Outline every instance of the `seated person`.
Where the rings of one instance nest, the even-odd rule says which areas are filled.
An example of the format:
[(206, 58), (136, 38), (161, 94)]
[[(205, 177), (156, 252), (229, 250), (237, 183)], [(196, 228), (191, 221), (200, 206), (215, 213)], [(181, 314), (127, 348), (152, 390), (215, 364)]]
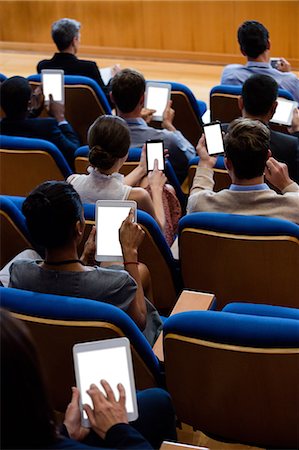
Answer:
[[(64, 105), (54, 101), (51, 99), (49, 103), (49, 114), (54, 117), (44, 118), (36, 118), (31, 116), (41, 112), (43, 104), (43, 97), (39, 88), (32, 93), (30, 85), (27, 79), (19, 76), (14, 76), (1, 83), (0, 90), (0, 103), (5, 115), (0, 124), (2, 134), (12, 136), (18, 136), (30, 138), (35, 138), (48, 140), (57, 146), (71, 166), (73, 166), (74, 154), (76, 150), (80, 145), (78, 137), (70, 124), (65, 120), (64, 111)], [(38, 110), (32, 110), (31, 106), (38, 106)]]
[(176, 440), (175, 418), (173, 409), (169, 395), (165, 390), (154, 388), (137, 392), (139, 419), (129, 426), (125, 404), (125, 392), (123, 387), (120, 383), (118, 387), (121, 396), (118, 402), (111, 393), (107, 382), (102, 382), (106, 395), (100, 392), (96, 385), (92, 384), (88, 392), (93, 402), (93, 410), (89, 406), (85, 408), (91, 424), (91, 429), (82, 427), (79, 406), (79, 392), (77, 388), (72, 388), (72, 399), (66, 411), (64, 424), (60, 430), (56, 423), (55, 415), (50, 403), (41, 365), (35, 345), (29, 332), (22, 322), (12, 317), (10, 313), (0, 308), (1, 361), (1, 448), (10, 449), (66, 449), (119, 448), (130, 450), (151, 450), (155, 448), (159, 448), (163, 440)]
[(145, 156), (145, 148), (143, 149), (140, 164), (125, 177), (118, 172), (126, 160), (129, 152), (130, 140), (129, 131), (125, 121), (119, 117), (113, 116), (100, 116), (90, 128), (88, 133), (89, 153), (89, 161), (91, 165), (89, 169), (89, 175), (72, 175), (66, 180), (73, 185), (79, 194), (83, 203), (94, 203), (98, 200), (136, 200), (138, 208), (147, 212), (155, 218), (170, 245), (174, 240), (181, 211), (179, 202), (171, 185), (165, 185), (166, 178), (163, 172), (155, 169), (147, 175), (147, 170)]
[(299, 80), (294, 73), (291, 72), (291, 66), (284, 58), (280, 58), (276, 68), (273, 68), (270, 63), (270, 43), (268, 30), (260, 23), (256, 21), (246, 21), (238, 28), (238, 39), (241, 53), (246, 57), (248, 61), (246, 65), (232, 64), (225, 67), (222, 74), (221, 84), (226, 85), (242, 85), (247, 78), (256, 73), (268, 75), (274, 78), (278, 84), (280, 88), (285, 89), (291, 93), (296, 101), (299, 101)]
[(25, 200), (22, 209), (32, 239), (36, 244), (45, 248), (45, 260), (20, 260), (13, 262), (10, 268), (10, 287), (45, 293), (87, 298), (110, 303), (124, 310), (132, 318), (152, 345), (163, 327), (158, 313), (154, 307), (144, 296), (138, 259), (138, 248), (144, 238), (144, 232), (138, 224), (132, 222), (133, 215), (131, 212), (120, 228), (120, 241), (122, 249), (124, 262), (124, 269), (119, 265), (103, 268), (95, 266), (95, 228), (93, 228), (87, 241), (82, 255), (79, 260), (77, 248), (81, 241), (84, 234), (85, 223), (82, 203), (78, 194), (69, 183), (55, 181), (51, 181), (40, 184)]
[[(182, 183), (187, 175), (188, 165), (188, 161), (196, 155), (194, 147), (173, 125), (174, 111), (171, 107), (170, 101), (163, 114), (162, 129), (157, 129), (150, 127), (142, 117), (142, 112), (144, 104), (144, 97), (146, 84), (143, 75), (131, 69), (124, 69), (117, 73), (113, 78), (111, 82), (111, 99), (116, 107), (117, 115), (121, 117), (127, 122), (130, 132), (132, 147), (142, 147), (147, 140), (154, 139), (160, 139), (164, 141), (165, 148), (169, 150), (169, 159), (173, 167), (180, 182)], [(146, 121), (150, 121), (150, 114)]]
[[(67, 18), (63, 18), (53, 23), (51, 31), (52, 38), (59, 52), (55, 53), (53, 57), (49, 60), (43, 60), (38, 63), (37, 68), (38, 73), (45, 69), (60, 69), (64, 70), (65, 75), (76, 75), (88, 77), (96, 81), (107, 97), (108, 102), (110, 102), (109, 92), (108, 88), (103, 81), (99, 69), (94, 61), (78, 59), (76, 55), (78, 53), (80, 41), (80, 33), (81, 23), (75, 20)], [(113, 75), (120, 70), (118, 65), (115, 65), (112, 69), (112, 73)]]
[[(242, 112), (242, 117), (256, 120), (260, 120), (268, 126), (269, 122), (273, 116), (277, 106), (278, 86), (275, 80), (268, 75), (256, 74), (248, 78), (244, 83), (242, 89), (242, 94), (238, 101), (240, 109)], [(295, 181), (299, 183), (299, 124), (296, 123), (296, 116), (298, 116), (298, 109), (294, 113), (293, 123), (290, 131), (294, 132), (292, 136), (270, 129), (270, 149), (273, 157), (279, 161), (287, 164), (290, 177)], [(296, 127), (298, 127), (298, 132), (296, 133)]]
[[(224, 139), (225, 157), (225, 163), (232, 182), (230, 189), (224, 189), (218, 192), (214, 192), (213, 168), (216, 162), (216, 158), (209, 156), (206, 148), (204, 134), (200, 139), (197, 147), (197, 151), (200, 158), (187, 204), (187, 212), (218, 212), (275, 217), (288, 220), (299, 224), (299, 186), (289, 178), (288, 170), (286, 165), (277, 161), (272, 157), (269, 149), (270, 141), (270, 132), (267, 126), (259, 121), (241, 118), (234, 120), (230, 125)], [(282, 195), (277, 193), (264, 183), (264, 175), (270, 183), (281, 191)]]

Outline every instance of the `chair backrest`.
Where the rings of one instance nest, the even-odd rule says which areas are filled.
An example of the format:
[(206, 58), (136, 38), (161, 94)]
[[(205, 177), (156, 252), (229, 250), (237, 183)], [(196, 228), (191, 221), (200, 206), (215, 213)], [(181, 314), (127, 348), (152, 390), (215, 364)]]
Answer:
[(4, 196), (0, 195), (0, 231), (1, 229), (0, 238), (1, 249), (0, 256), (0, 269), (11, 260), (15, 256), (22, 251), (28, 248), (32, 248), (32, 245), (30, 241), (29, 235), (23, 214), (9, 196)]
[[(65, 113), (66, 119), (70, 122), (77, 133), (82, 144), (86, 144), (87, 140), (87, 132), (90, 126), (96, 119), (98, 117), (105, 114), (111, 114), (111, 108), (104, 93), (98, 84), (93, 80), (87, 77), (71, 75), (64, 75), (65, 93)], [(36, 86), (40, 84), (41, 80), (41, 75), (32, 75), (27, 78), (32, 86)]]
[(166, 83), (171, 84), (171, 93), (172, 107), (175, 111), (174, 122), (173, 120), (174, 125), (184, 136), (187, 140), (188, 139), (195, 147), (202, 133), (202, 121), (201, 116), (206, 110), (206, 103), (197, 100), (191, 90), (185, 84), (169, 81), (159, 81), (159, 83)]
[(63, 180), (71, 174), (72, 172), (67, 162), (62, 154), (55, 145), (47, 141), (39, 139), (6, 136), (2, 135), (0, 138), (1, 170), (0, 193), (8, 195), (19, 195), (24, 196), (28, 195), (31, 190), (41, 183), (48, 180)]
[[(228, 189), (231, 184), (231, 179), (225, 166), (224, 161), (224, 156), (218, 156), (215, 167), (213, 168), (215, 185), (214, 186), (214, 191), (217, 192), (223, 189)], [(189, 161), (188, 172), (188, 186), (190, 191), (192, 185), (196, 170), (198, 165), (199, 158), (198, 156), (193, 158)]]
[(164, 324), (164, 346), (166, 381), (179, 420), (219, 440), (270, 448), (298, 448), (298, 397), (299, 383), (298, 370), (299, 348), (299, 318), (263, 317), (229, 312), (207, 311), (192, 311), (171, 316)]
[(299, 279), (298, 275), (299, 261), (299, 226), (285, 220), (273, 218), (217, 213), (192, 213), (182, 218), (179, 223), (179, 247), (182, 279), (184, 287), (215, 293), (217, 301), (217, 308), (221, 309), (226, 303), (233, 301), (249, 301), (257, 303), (268, 303), (299, 308)]
[[(211, 121), (219, 120), (223, 123), (229, 123), (233, 120), (241, 116), (240, 110), (238, 106), (238, 98), (241, 94), (242, 86), (226, 85), (219, 85), (212, 88), (210, 92), (210, 99)], [(278, 97), (284, 98), (290, 100), (294, 100), (292, 94), (287, 91), (283, 89), (279, 89), (278, 93)], [(287, 127), (283, 125), (275, 124), (270, 122), (269, 124), (272, 129), (285, 133), (288, 133)]]
[(0, 73), (0, 83), (6, 80), (7, 78), (4, 74)]
[(75, 384), (72, 355), (72, 348), (75, 343), (92, 341), (124, 336), (130, 340), (132, 350), (134, 371), (137, 390), (160, 385), (161, 381), (158, 361), (151, 349), (150, 345), (135, 324), (126, 313), (111, 305), (97, 301), (63, 296), (45, 294), (9, 288), (1, 288), (1, 306), (8, 309), (18, 318), (25, 322), (29, 328), (35, 341), (47, 379), (52, 401), (55, 409), (60, 412), (64, 412), (70, 400), (71, 387)]

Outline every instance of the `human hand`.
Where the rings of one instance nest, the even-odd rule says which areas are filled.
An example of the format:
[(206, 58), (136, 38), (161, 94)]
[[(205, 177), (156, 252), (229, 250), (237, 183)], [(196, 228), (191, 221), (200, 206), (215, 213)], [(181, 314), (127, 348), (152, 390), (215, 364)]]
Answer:
[(148, 181), (150, 186), (152, 190), (157, 191), (162, 191), (164, 186), (167, 181), (167, 179), (163, 171), (159, 170), (158, 167), (158, 161), (156, 158), (154, 161), (154, 169), (148, 173)]
[(50, 115), (54, 117), (57, 121), (58, 122), (64, 121), (65, 120), (64, 111), (65, 109), (64, 104), (54, 101), (53, 98), (52, 94), (49, 95), (49, 100), (48, 111)]
[(197, 144), (196, 149), (197, 153), (200, 159), (199, 160), (198, 166), (201, 167), (212, 168), (215, 166), (216, 162), (216, 158), (209, 155), (206, 145), (205, 136), (203, 132)]
[(112, 78), (121, 70), (120, 64), (115, 64), (112, 68), (111, 72)]
[(157, 111), (153, 109), (143, 108), (142, 107), (141, 113), (141, 117), (147, 122), (145, 123), (150, 123), (153, 119), (153, 114)]
[(125, 261), (137, 261), (138, 257), (138, 249), (140, 245), (144, 238), (145, 233), (139, 225), (135, 222), (133, 222), (134, 218), (134, 211), (131, 207), (128, 217), (123, 221), (119, 231), (120, 244), (121, 244), (123, 256)]
[(37, 86), (34, 90), (31, 95), (30, 104), (30, 109), (36, 111), (38, 111), (42, 109), (44, 105), (44, 97), (41, 86)]
[(126, 399), (125, 390), (122, 384), (118, 384), (117, 386), (120, 396), (119, 400), (116, 402), (115, 396), (108, 382), (104, 380), (100, 380), (105, 392), (106, 396), (100, 391), (96, 385), (92, 384), (87, 392), (92, 400), (94, 410), (88, 405), (83, 405), (88, 417), (92, 429), (104, 440), (108, 430), (114, 425), (121, 423), (128, 423), (128, 419), (125, 404)]
[(147, 172), (146, 152), (146, 145), (144, 144), (142, 148), (141, 155), (139, 163), (139, 167), (142, 173), (142, 176), (146, 176)]
[(288, 127), (288, 131), (291, 133), (294, 133), (299, 131), (299, 110), (296, 106), (293, 111), (293, 116), (292, 120), (291, 127)]
[(80, 394), (78, 388), (72, 386), (72, 397), (71, 401), (68, 406), (65, 415), (64, 424), (66, 427), (70, 438), (74, 439), (78, 441), (81, 441), (89, 434), (90, 430), (89, 428), (86, 428), (81, 425), (81, 414), (79, 406), (79, 402)]
[(85, 265), (89, 265), (93, 266), (95, 263), (95, 256), (96, 246), (95, 242), (96, 234), (96, 228), (94, 225), (91, 230), (88, 238), (85, 243), (83, 252), (80, 259)]
[(289, 62), (284, 58), (279, 58), (281, 59), (277, 62), (276, 69), (282, 72), (290, 72), (291, 70), (291, 66)]
[(268, 181), (275, 187), (282, 191), (290, 184), (293, 183), (289, 176), (288, 168), (286, 164), (278, 162), (277, 160), (270, 156), (266, 163), (265, 172), (265, 176)]
[(174, 131), (176, 130), (174, 126), (173, 125), (173, 121), (175, 114), (174, 108), (173, 110), (172, 107), (172, 101), (170, 100), (167, 104), (167, 105), (163, 113), (162, 120), (162, 127), (165, 128), (170, 131)]

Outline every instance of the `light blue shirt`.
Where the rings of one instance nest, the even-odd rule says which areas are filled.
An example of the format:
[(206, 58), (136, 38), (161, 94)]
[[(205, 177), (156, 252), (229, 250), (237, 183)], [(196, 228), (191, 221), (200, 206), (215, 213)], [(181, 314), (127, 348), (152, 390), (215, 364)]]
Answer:
[(221, 81), (221, 85), (243, 85), (247, 78), (254, 74), (261, 74), (268, 75), (275, 79), (279, 86), (279, 87), (284, 89), (290, 92), (293, 96), (296, 101), (299, 102), (299, 80), (294, 73), (290, 72), (282, 72), (272, 67), (269, 63), (263, 62), (249, 61), (246, 65), (232, 64), (225, 67), (222, 74)]
[(236, 191), (255, 191), (264, 190), (268, 190), (270, 189), (268, 185), (265, 183), (261, 183), (263, 184), (249, 185), (247, 186), (243, 185), (239, 185), (231, 184), (229, 188), (229, 190)]

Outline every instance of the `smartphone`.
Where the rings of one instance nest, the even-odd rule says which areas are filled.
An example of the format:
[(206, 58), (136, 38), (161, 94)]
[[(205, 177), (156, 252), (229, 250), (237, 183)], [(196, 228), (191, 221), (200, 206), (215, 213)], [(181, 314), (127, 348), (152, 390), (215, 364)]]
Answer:
[(153, 170), (154, 168), (154, 160), (157, 159), (158, 161), (158, 169), (164, 172), (165, 168), (164, 148), (164, 144), (163, 140), (150, 140), (146, 142), (146, 152), (147, 168), (148, 172)]
[(147, 82), (146, 85), (145, 97), (145, 101), (144, 106), (148, 109), (152, 109), (156, 111), (153, 116), (153, 120), (158, 121), (162, 121), (164, 111), (169, 101), (171, 92), (171, 85), (167, 83)]
[(119, 239), (119, 230), (123, 221), (127, 218), (131, 208), (134, 210), (134, 221), (136, 221), (137, 209), (137, 204), (135, 201), (119, 200), (100, 200), (96, 202), (96, 253), (95, 257), (96, 261), (123, 261), (122, 251)]
[(223, 154), (224, 152), (223, 138), (222, 133), (221, 124), (219, 121), (215, 121), (208, 124), (204, 124), (203, 126), (205, 135), (206, 145), (209, 155), (214, 155)]
[(277, 69), (278, 64), (281, 58), (273, 57), (274, 58), (270, 58), (270, 64), (272, 67), (273, 68)]
[(90, 427), (88, 417), (81, 405), (88, 404), (93, 408), (92, 400), (86, 391), (89, 389), (91, 384), (95, 384), (106, 396), (104, 389), (99, 381), (103, 379), (109, 383), (114, 393), (116, 400), (119, 400), (119, 392), (117, 388), (119, 382), (125, 387), (126, 401), (126, 408), (129, 422), (138, 419), (138, 414), (136, 394), (131, 352), (129, 340), (124, 337), (76, 344), (73, 348), (73, 354), (76, 382), (76, 384), (80, 392), (81, 423), (85, 427)]
[(293, 115), (293, 113), (294, 109), (298, 107), (298, 103), (295, 101), (293, 101), (281, 98), (277, 98), (277, 107), (275, 113), (270, 121), (271, 122), (289, 126), (291, 126)]
[(42, 85), (45, 102), (46, 104), (49, 103), (49, 97), (50, 93), (53, 97), (53, 100), (60, 103), (64, 104), (64, 70), (52, 70), (48, 69), (41, 71), (42, 77)]

